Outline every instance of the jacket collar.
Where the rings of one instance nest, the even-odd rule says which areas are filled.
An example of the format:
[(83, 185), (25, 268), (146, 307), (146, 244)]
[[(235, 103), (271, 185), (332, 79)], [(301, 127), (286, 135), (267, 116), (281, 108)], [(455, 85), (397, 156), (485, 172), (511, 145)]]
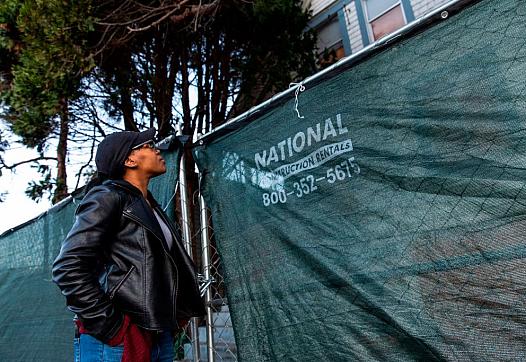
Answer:
[(165, 239), (159, 224), (153, 212), (152, 207), (158, 207), (157, 203), (149, 191), (148, 192), (148, 198), (152, 206), (151, 208), (144, 198), (140, 190), (125, 180), (108, 180), (103, 183), (119, 188), (136, 197), (129, 203), (124, 206), (123, 214), (129, 218), (142, 225), (154, 234), (157, 238), (165, 243)]
[[(124, 180), (120, 179), (113, 180), (112, 178), (112, 180), (108, 180), (103, 183), (107, 185), (110, 184), (123, 189), (128, 192), (133, 194), (134, 195), (142, 197), (142, 192), (136, 187), (130, 183)], [(148, 200), (153, 208), (159, 207), (159, 205), (149, 190), (147, 192), (147, 196)]]
[(142, 196), (142, 192), (136, 187), (134, 186), (130, 183), (124, 180), (120, 179), (111, 179), (103, 182), (104, 185), (112, 185), (120, 188), (123, 189), (128, 192), (138, 196)]

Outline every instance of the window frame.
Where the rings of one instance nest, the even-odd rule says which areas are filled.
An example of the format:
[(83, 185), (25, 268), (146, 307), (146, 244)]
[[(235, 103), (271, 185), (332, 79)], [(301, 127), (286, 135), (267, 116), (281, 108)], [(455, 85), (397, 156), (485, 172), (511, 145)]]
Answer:
[(402, 1), (403, 0), (399, 0), (395, 3), (371, 19), (369, 19), (368, 9), (366, 0), (356, 0), (362, 2), (362, 6), (366, 22), (368, 37), (370, 42), (373, 43), (379, 39), (374, 39), (374, 34), (373, 29), (371, 23), (384, 15), (395, 8), (395, 7), (399, 6), (402, 13), (403, 20), (406, 26), (408, 22)]
[[(335, 25), (339, 27), (339, 20), (337, 14), (333, 14), (330, 16), (317, 27), (317, 32), (320, 33), (320, 30), (328, 26)], [(329, 51), (340, 47), (335, 47), (340, 44), (341, 44), (343, 48), (343, 36), (339, 28), (338, 30), (339, 39), (338, 39), (327, 44), (326, 50)], [(317, 49), (317, 54), (319, 55), (323, 54), (324, 50), (325, 49)]]

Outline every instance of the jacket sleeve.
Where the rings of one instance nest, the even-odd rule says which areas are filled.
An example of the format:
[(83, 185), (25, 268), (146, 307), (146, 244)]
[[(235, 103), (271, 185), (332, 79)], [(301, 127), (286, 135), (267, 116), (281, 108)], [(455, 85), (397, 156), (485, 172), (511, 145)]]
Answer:
[(107, 294), (102, 289), (99, 283), (97, 274), (104, 257), (104, 244), (112, 240), (112, 226), (118, 224), (120, 212), (119, 196), (106, 187), (94, 187), (85, 197), (77, 209), (75, 223), (65, 239), (59, 254), (54, 262), (52, 272), (53, 281), (58, 285), (66, 299), (67, 308), (78, 316), (87, 332), (106, 344), (112, 337), (116, 335), (124, 320), (123, 314), (115, 309)]

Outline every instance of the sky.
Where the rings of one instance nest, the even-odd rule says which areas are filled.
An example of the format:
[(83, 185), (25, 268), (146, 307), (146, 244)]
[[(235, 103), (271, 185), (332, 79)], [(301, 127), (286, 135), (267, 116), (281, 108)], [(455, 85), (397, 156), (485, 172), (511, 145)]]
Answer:
[[(30, 181), (37, 181), (42, 179), (42, 175), (36, 171), (36, 163), (19, 165), (12, 173), (10, 170), (2, 170), (2, 174), (0, 177), (0, 193), (7, 193), (3, 198), (4, 202), (0, 202), (0, 234), (9, 229), (19, 225), (38, 216), (53, 206), (46, 194), (38, 203), (26, 196), (25, 191)], [(9, 165), (40, 156), (37, 151), (26, 147), (21, 144), (18, 137), (13, 135), (8, 129), (5, 123), (0, 123), (0, 130), (3, 131), (2, 140), (8, 141), (9, 145), (5, 153), (2, 154), (5, 163)], [(76, 188), (77, 180), (76, 173), (85, 160), (89, 158), (89, 152), (85, 147), (70, 143), (70, 149), (68, 150), (67, 169), (68, 175), (67, 180), (69, 193)], [(45, 156), (56, 157), (56, 144), (57, 140), (51, 139), (45, 149)], [(56, 161), (53, 160), (49, 161), (45, 161), (52, 169), (52, 177), (56, 177)], [(79, 186), (83, 186), (86, 180), (79, 180)]]
[[(40, 174), (33, 168), (27, 164), (18, 167), (14, 173), (8, 170), (3, 170), (0, 180), (0, 192), (8, 192), (4, 198), (4, 202), (0, 203), (0, 233), (37, 216), (51, 207), (51, 203), (46, 198), (39, 203), (33, 201), (25, 195), (25, 190), (30, 180), (39, 180)], [(11, 149), (6, 152), (3, 156), (6, 164), (10, 164), (34, 157), (38, 156), (37, 152), (17, 144), (11, 144)]]

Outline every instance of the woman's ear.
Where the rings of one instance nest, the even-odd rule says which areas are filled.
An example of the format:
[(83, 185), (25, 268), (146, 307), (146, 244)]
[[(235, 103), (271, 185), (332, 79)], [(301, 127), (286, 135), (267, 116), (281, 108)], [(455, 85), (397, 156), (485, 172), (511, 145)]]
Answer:
[(138, 166), (136, 161), (133, 158), (127, 157), (124, 163), (124, 166), (128, 168), (136, 168)]

